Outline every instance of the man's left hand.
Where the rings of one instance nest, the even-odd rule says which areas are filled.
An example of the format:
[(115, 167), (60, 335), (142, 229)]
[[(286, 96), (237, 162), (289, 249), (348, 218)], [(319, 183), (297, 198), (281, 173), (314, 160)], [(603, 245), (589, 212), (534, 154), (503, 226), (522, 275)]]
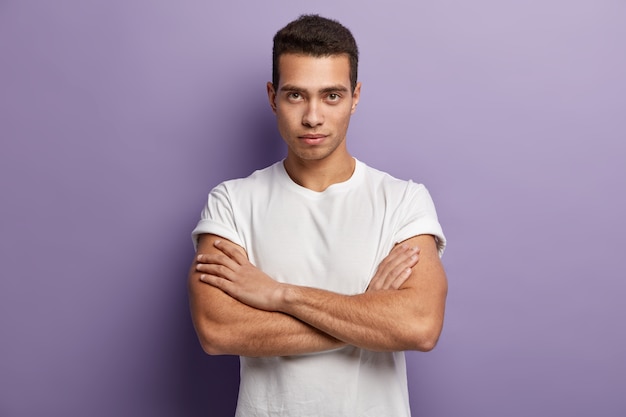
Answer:
[(284, 285), (276, 281), (255, 266), (249, 261), (245, 252), (242, 248), (226, 240), (216, 240), (213, 246), (220, 251), (209, 254), (201, 254), (197, 256), (196, 270), (201, 273), (200, 280), (221, 290), (241, 302), (255, 308), (268, 311), (274, 311), (282, 296)]

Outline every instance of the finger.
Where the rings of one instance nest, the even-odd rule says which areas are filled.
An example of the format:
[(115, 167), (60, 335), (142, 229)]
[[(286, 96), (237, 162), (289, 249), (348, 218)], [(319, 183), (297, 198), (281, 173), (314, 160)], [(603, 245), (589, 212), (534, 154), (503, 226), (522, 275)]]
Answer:
[(206, 265), (221, 265), (233, 270), (239, 266), (237, 262), (233, 260), (226, 255), (222, 253), (217, 253), (215, 254), (206, 254), (198, 255), (196, 259), (197, 260), (196, 269), (198, 271), (206, 271)]
[(233, 283), (226, 279), (222, 277), (216, 275), (208, 274), (202, 274), (200, 277), (200, 281), (207, 284), (219, 289), (230, 295), (233, 288)]
[(409, 247), (406, 245), (402, 245), (400, 250), (392, 251), (388, 256), (381, 264), (378, 272), (377, 270), (378, 279), (381, 283), (383, 287), (387, 285), (397, 277), (398, 275), (403, 273), (406, 268), (410, 268), (416, 264), (417, 260), (417, 254), (419, 249), (415, 247)]
[(396, 290), (402, 287), (402, 286), (410, 277), (412, 273), (412, 267), (408, 267), (403, 269), (398, 271), (398, 272), (390, 281), (386, 283), (386, 287), (383, 289), (392, 289)]
[(247, 256), (244, 250), (239, 246), (229, 241), (225, 240), (216, 240), (213, 245), (218, 249), (236, 262), (241, 265), (245, 264), (248, 260)]
[(400, 261), (401, 257), (409, 248), (405, 243), (400, 245), (396, 245), (391, 251), (380, 263), (377, 269), (376, 275), (382, 276), (388, 274), (389, 270), (393, 269), (394, 265), (395, 265)]
[(383, 285), (383, 289), (396, 289), (400, 288), (403, 283), (410, 277), (412, 271), (412, 267), (416, 265), (419, 260), (417, 252), (409, 257), (406, 261), (398, 265), (387, 277)]
[(203, 275), (211, 275), (226, 279), (230, 281), (233, 277), (234, 271), (226, 266), (218, 264), (199, 264), (195, 269)]
[(400, 251), (392, 252), (381, 264), (375, 276), (372, 280), (368, 289), (376, 290), (379, 289), (395, 289), (405, 281), (410, 274), (410, 270), (419, 260), (418, 256), (419, 248), (413, 247), (410, 248), (402, 247)]
[(378, 266), (375, 274), (370, 281), (368, 288), (368, 290), (374, 290), (381, 289), (386, 279), (390, 272), (396, 265), (400, 258), (398, 258), (410, 248), (407, 244), (403, 243), (394, 246), (388, 255), (382, 260)]
[(399, 265), (405, 263), (408, 258), (409, 258), (414, 254), (418, 253), (419, 248), (415, 247), (411, 247), (405, 244), (401, 244), (396, 246), (385, 259), (381, 263), (381, 269), (386, 273), (392, 271)]
[(386, 289), (392, 289), (396, 290), (400, 288), (406, 281), (411, 275), (413, 269), (409, 268), (405, 268), (390, 282), (388, 288)]

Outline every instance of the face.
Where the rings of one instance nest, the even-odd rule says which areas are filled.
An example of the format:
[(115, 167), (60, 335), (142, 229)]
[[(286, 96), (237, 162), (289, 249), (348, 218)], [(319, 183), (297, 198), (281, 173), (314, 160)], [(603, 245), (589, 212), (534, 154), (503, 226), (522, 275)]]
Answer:
[(345, 140), (351, 115), (355, 112), (360, 94), (360, 83), (351, 92), (349, 58), (345, 55), (337, 55), (326, 57), (316, 57), (292, 54), (284, 54), (279, 59), (279, 84), (276, 89), (270, 82), (267, 86), (270, 104), (277, 118), (279, 132), (288, 146), (288, 158), (295, 158), (304, 161), (320, 161), (334, 156), (343, 157), (348, 156)]

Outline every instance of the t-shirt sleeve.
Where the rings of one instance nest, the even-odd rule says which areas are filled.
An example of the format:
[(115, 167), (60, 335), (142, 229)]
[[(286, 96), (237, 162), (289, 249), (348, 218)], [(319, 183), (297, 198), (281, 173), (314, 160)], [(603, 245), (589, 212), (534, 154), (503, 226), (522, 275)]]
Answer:
[(439, 223), (435, 207), (432, 199), (425, 185), (409, 182), (407, 186), (405, 194), (400, 205), (398, 214), (399, 222), (395, 239), (396, 243), (418, 235), (429, 234), (434, 236), (437, 244), (439, 256), (442, 257), (446, 244), (446, 239)]
[(209, 193), (206, 205), (202, 208), (200, 219), (196, 227), (192, 232), (192, 241), (194, 246), (194, 250), (197, 250), (198, 238), (200, 234), (212, 234), (220, 236), (233, 242), (241, 246), (242, 242), (237, 232), (237, 228), (231, 198), (226, 184), (222, 183), (216, 187)]

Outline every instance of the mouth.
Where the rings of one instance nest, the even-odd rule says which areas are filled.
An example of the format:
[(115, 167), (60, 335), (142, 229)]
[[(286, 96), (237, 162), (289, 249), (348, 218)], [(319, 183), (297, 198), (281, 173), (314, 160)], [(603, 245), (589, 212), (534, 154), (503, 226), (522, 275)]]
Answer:
[(298, 138), (308, 145), (317, 145), (323, 142), (326, 137), (326, 135), (320, 134), (304, 134), (306, 135), (302, 135), (298, 136)]

